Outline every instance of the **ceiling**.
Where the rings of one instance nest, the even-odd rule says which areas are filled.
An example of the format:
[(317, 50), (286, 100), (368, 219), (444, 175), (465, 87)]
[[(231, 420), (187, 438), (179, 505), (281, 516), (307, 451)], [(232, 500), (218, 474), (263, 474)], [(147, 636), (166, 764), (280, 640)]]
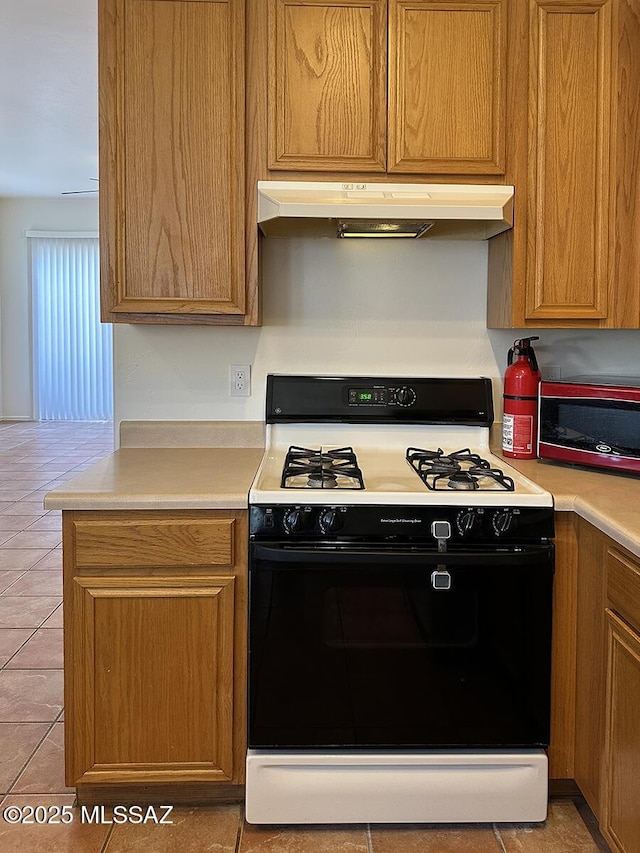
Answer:
[(95, 190), (98, 164), (97, 122), (97, 0), (0, 0), (0, 197), (52, 197), (69, 190)]

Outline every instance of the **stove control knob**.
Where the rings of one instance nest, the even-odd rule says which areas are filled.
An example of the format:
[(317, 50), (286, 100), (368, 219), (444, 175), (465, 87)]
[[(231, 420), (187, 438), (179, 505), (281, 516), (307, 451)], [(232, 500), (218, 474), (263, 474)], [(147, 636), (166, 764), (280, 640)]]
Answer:
[(299, 508), (296, 508), (285, 511), (283, 518), (283, 526), (286, 533), (294, 533), (299, 532), (305, 529), (309, 526), (311, 519), (311, 511)]
[(456, 518), (456, 525), (460, 536), (464, 537), (470, 535), (478, 529), (481, 518), (477, 511), (473, 509), (467, 509), (459, 512)]
[(503, 536), (513, 528), (515, 524), (515, 519), (512, 511), (508, 509), (500, 509), (493, 514), (492, 523), (493, 529), (497, 537)]
[(322, 533), (334, 533), (342, 527), (342, 519), (337, 509), (332, 508), (321, 511), (319, 519), (319, 525)]
[(416, 393), (414, 389), (406, 386), (404, 386), (397, 389), (395, 397), (396, 404), (403, 407), (411, 406), (416, 400)]

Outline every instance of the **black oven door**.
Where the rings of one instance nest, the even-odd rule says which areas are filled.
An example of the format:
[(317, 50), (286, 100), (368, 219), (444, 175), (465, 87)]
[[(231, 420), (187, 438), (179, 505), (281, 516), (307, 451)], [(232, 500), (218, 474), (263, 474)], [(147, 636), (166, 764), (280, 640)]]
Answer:
[(251, 544), (250, 568), (249, 697), (249, 747), (254, 748), (529, 748), (549, 745), (549, 727), (553, 545), (451, 552), (444, 554), (419, 549), (303, 546), (292, 547), (290, 543)]

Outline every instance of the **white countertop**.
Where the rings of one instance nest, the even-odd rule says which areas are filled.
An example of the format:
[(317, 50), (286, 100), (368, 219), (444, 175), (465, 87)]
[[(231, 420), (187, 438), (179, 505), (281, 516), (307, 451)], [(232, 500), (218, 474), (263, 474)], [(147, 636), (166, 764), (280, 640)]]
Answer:
[[(44, 502), (47, 509), (82, 510), (207, 509), (242, 509), (248, 506), (248, 491), (263, 455), (260, 443), (261, 425), (253, 423), (199, 423), (195, 425), (188, 422), (133, 422), (122, 425), (121, 434), (124, 446), (47, 495)], [(640, 478), (599, 472), (544, 462), (506, 459), (508, 463), (538, 485), (552, 493), (556, 510), (575, 512), (640, 558)], [(202, 446), (170, 446), (187, 442), (197, 443)], [(500, 450), (493, 446), (493, 452), (500, 457)], [(148, 446), (151, 441), (165, 446)], [(209, 442), (220, 446), (203, 446)]]

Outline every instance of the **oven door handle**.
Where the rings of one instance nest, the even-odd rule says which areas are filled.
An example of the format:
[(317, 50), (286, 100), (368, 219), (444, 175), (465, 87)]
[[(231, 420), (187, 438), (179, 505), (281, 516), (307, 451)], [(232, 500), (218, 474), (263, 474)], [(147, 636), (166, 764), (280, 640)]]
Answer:
[(553, 551), (553, 544), (522, 546), (502, 550), (480, 549), (472, 551), (443, 552), (418, 550), (410, 552), (395, 551), (391, 549), (373, 549), (344, 547), (313, 549), (272, 546), (252, 543), (251, 547), (252, 558), (283, 564), (282, 569), (298, 569), (301, 562), (307, 565), (328, 566), (338, 568), (337, 563), (359, 564), (366, 563), (404, 565), (421, 565), (478, 566), (484, 564), (495, 566), (521, 566), (533, 564), (549, 559)]

